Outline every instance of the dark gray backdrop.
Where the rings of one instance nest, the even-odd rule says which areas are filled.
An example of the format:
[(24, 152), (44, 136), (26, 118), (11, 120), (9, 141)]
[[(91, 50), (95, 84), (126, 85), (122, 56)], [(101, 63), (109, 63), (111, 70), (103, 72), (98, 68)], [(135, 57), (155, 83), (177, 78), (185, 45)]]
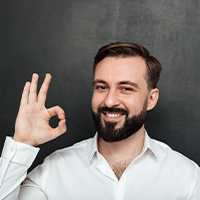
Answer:
[[(199, 154), (200, 148), (200, 95), (199, 90), (200, 82), (199, 77), (200, 69), (199, 65), (200, 39), (200, 1), (196, 0), (119, 0), (33, 0), (0, 0), (0, 7), (0, 123), (1, 127), (0, 138), (0, 149), (2, 149), (6, 135), (13, 136), (15, 119), (17, 114), (22, 91), (25, 81), (30, 80), (33, 72), (39, 73), (40, 77), (39, 86), (47, 72), (51, 72), (53, 78), (50, 87), (46, 104), (47, 108), (58, 104), (65, 110), (68, 130), (65, 134), (53, 141), (40, 146), (41, 150), (32, 167), (42, 162), (45, 157), (56, 149), (71, 145), (76, 142), (94, 135), (95, 131), (92, 119), (90, 115), (90, 105), (92, 93), (92, 69), (93, 59), (98, 49), (105, 44), (118, 41), (137, 42), (145, 46), (163, 64), (163, 70), (159, 84), (160, 94), (159, 102), (154, 110), (148, 113), (146, 127), (150, 136), (166, 143), (176, 150), (190, 158), (200, 165), (200, 158)], [(56, 117), (51, 120), (51, 125), (55, 126), (58, 121)]]

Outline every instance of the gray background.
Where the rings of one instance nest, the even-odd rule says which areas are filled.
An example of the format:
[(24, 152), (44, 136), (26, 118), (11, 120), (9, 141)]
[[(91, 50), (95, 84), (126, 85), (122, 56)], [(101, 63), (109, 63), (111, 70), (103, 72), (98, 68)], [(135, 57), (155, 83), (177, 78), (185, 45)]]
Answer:
[[(199, 90), (200, 82), (199, 77), (200, 69), (199, 65), (200, 39), (200, 1), (196, 0), (103, 0), (55, 0), (0, 0), (0, 7), (0, 123), (1, 127), (0, 140), (0, 149), (2, 149), (6, 135), (13, 136), (15, 119), (18, 111), (22, 91), (25, 81), (30, 80), (33, 72), (39, 73), (40, 77), (39, 86), (41, 84), (46, 72), (50, 72), (53, 77), (48, 94), (46, 105), (48, 107), (59, 105), (65, 110), (68, 130), (65, 134), (53, 141), (40, 146), (41, 150), (32, 167), (42, 162), (44, 158), (56, 149), (71, 145), (76, 142), (94, 135), (95, 130), (90, 113), (90, 105), (92, 93), (92, 69), (93, 59), (99, 48), (104, 45), (115, 41), (137, 42), (145, 46), (163, 65), (163, 70), (159, 84), (160, 96), (158, 104), (147, 116), (146, 127), (150, 136), (164, 142), (196, 162), (200, 165), (199, 147), (200, 135), (200, 95)], [(55, 116), (51, 121), (51, 126), (56, 126), (58, 121)]]

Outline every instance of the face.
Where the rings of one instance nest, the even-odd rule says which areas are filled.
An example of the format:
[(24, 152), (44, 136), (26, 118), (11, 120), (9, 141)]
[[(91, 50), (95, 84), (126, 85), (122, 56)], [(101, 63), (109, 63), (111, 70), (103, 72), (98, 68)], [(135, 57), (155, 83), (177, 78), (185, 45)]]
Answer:
[(147, 88), (146, 75), (146, 64), (142, 57), (137, 57), (118, 58), (114, 57), (105, 57), (97, 66), (94, 75), (94, 89), (92, 101), (92, 113), (99, 136), (103, 138), (105, 141), (112, 142), (119, 141), (125, 139), (131, 135), (139, 130), (144, 124), (147, 109), (148, 105), (148, 96), (149, 92)]

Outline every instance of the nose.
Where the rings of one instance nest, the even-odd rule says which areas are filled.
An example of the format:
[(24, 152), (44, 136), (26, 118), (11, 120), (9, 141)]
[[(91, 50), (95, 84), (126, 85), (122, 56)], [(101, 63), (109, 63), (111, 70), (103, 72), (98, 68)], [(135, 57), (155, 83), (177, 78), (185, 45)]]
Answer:
[(106, 98), (104, 102), (105, 106), (110, 107), (108, 108), (119, 106), (121, 102), (117, 93), (115, 90), (112, 90), (110, 89), (107, 94)]

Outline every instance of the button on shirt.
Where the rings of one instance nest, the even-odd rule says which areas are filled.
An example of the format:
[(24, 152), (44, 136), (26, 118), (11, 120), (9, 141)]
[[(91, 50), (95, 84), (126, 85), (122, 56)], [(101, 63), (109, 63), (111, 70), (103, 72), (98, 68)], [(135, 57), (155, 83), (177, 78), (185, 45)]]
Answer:
[[(140, 155), (134, 159), (124, 172), (119, 181), (117, 179), (114, 173), (105, 159), (98, 151), (97, 146), (97, 134), (92, 138), (78, 143), (72, 146), (55, 152), (46, 158), (43, 164), (37, 167), (27, 176), (21, 189), (16, 189), (20, 182), (12, 182), (12, 189), (8, 189), (4, 183), (4, 179), (12, 178), (6, 171), (12, 170), (13, 163), (11, 159), (3, 175), (4, 178), (0, 177), (4, 190), (4, 194), (9, 194), (5, 199), (7, 200), (17, 196), (19, 191), (19, 199), (22, 200), (28, 199), (53, 200), (57, 199), (62, 200), (68, 199), (73, 200), (81, 199), (90, 200), (127, 200), (131, 199), (142, 200), (192, 200), (200, 200), (200, 169), (195, 163), (182, 155), (174, 151), (165, 144), (152, 139), (145, 132), (145, 140), (143, 149)], [(24, 168), (22, 170), (22, 165), (19, 160), (14, 166), (18, 165), (19, 174), (25, 173)], [(35, 151), (33, 147), (25, 147), (31, 151)], [(10, 140), (4, 145), (9, 145)], [(0, 187), (0, 199), (2, 191)], [(2, 161), (1, 167), (5, 164)], [(28, 156), (25, 152), (23, 156)], [(16, 145), (22, 145), (18, 143)]]

